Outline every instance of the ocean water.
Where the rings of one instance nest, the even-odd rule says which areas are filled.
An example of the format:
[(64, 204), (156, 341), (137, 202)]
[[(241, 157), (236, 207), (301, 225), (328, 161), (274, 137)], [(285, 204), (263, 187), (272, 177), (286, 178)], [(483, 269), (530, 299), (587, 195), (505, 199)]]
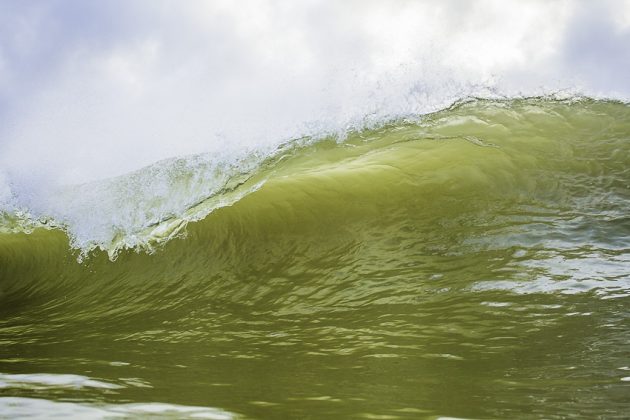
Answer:
[(624, 418), (630, 411), (630, 109), (626, 103), (580, 97), (564, 99), (543, 97), (505, 100), (464, 99), (441, 111), (378, 123), (340, 135), (298, 138), (273, 147), (245, 151), (239, 156), (195, 155), (162, 161), (124, 176), (52, 190), (44, 202), (23, 203), (6, 197), (0, 217), (0, 416), (9, 418), (60, 415), (81, 418), (123, 417), (244, 419), (327, 418), (401, 419), (408, 418)]

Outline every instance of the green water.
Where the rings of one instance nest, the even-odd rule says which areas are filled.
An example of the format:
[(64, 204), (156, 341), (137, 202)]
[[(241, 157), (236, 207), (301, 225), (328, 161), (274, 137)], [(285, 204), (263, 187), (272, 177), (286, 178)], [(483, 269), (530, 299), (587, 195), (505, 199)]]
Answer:
[(113, 262), (105, 252), (95, 252), (80, 264), (63, 231), (40, 229), (0, 233), (0, 418), (33, 415), (246, 418), (262, 419), (397, 418), (624, 418), (630, 410), (630, 106), (606, 101), (529, 99), (508, 101), (471, 101), (428, 116), (350, 135), (343, 143), (332, 139), (286, 149), (225, 195), (246, 191), (241, 199), (186, 227), (186, 234), (161, 245), (151, 254), (124, 249)]

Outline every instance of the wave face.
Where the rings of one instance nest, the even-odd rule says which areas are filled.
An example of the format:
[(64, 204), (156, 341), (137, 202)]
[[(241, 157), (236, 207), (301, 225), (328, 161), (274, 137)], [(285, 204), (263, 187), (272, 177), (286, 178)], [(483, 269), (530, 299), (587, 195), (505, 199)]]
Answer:
[[(121, 177), (57, 191), (45, 208), (8, 208), (1, 217), (0, 234), (0, 387), (5, 404), (23, 412), (61, 401), (83, 402), (84, 410), (115, 412), (126, 404), (159, 403), (196, 410), (206, 408), (217, 415), (260, 418), (315, 417), (413, 418), (438, 416), (491, 417), (615, 416), (630, 409), (627, 397), (630, 276), (630, 107), (623, 103), (582, 98), (566, 100), (537, 99), (469, 100), (432, 114), (396, 121), (339, 137), (300, 139), (273, 149), (250, 152), (232, 160), (202, 155), (165, 161)], [(81, 378), (41, 384), (42, 375)]]

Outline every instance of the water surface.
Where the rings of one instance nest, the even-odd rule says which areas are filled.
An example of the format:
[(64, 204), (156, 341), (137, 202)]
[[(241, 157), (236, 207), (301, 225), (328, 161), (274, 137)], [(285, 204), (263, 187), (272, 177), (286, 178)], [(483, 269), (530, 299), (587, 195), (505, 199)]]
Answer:
[[(164, 213), (146, 225), (86, 215), (80, 231), (67, 220), (4, 213), (0, 239), (0, 414), (9, 417), (58, 414), (88, 417), (170, 416), (180, 418), (353, 418), (380, 419), (454, 417), (467, 418), (623, 418), (630, 409), (630, 108), (622, 103), (581, 99), (564, 101), (541, 99), (463, 102), (441, 112), (350, 134), (347, 139), (298, 140), (272, 152), (224, 168), (164, 163), (173, 180), (163, 198), (196, 188), (209, 194), (178, 213)], [(103, 203), (103, 208), (121, 207), (155, 214), (150, 202), (130, 194), (127, 202)], [(156, 167), (133, 175), (135, 181), (149, 179)], [(88, 184), (66, 193), (71, 194), (101, 187)], [(90, 231), (109, 232), (90, 244)]]

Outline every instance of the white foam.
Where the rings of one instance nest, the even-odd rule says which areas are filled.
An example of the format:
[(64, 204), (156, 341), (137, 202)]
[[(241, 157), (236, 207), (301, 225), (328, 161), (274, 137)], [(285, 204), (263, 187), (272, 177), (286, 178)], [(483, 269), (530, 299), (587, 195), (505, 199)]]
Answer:
[(175, 418), (201, 418), (217, 420), (228, 420), (236, 418), (235, 414), (217, 408), (189, 406), (161, 403), (108, 404), (95, 404), (71, 402), (60, 402), (34, 398), (12, 397), (0, 397), (0, 413), (8, 418), (48, 419), (50, 416), (87, 419), (136, 418), (158, 417)]
[(119, 385), (96, 380), (81, 375), (67, 374), (49, 374), (45, 373), (23, 374), (4, 374), (0, 373), (0, 388), (19, 388), (24, 387), (31, 388), (34, 386), (44, 388), (86, 388), (117, 389), (123, 387)]

